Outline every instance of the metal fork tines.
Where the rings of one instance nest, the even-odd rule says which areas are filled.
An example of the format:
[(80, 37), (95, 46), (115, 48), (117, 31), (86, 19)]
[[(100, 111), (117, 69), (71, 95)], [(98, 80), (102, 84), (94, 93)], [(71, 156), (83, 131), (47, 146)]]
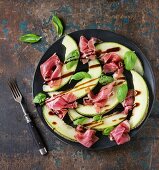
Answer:
[(8, 84), (11, 90), (13, 98), (14, 98), (14, 100), (20, 104), (24, 114), (25, 118), (27, 121), (27, 122), (31, 121), (27, 113), (26, 112), (26, 111), (22, 103), (22, 95), (20, 91), (16, 82), (16, 79), (9, 79), (8, 82)]
[(22, 96), (20, 91), (18, 87), (15, 79), (9, 79), (8, 82), (8, 84), (11, 90), (14, 100), (18, 102), (19, 103), (23, 102), (22, 101)]

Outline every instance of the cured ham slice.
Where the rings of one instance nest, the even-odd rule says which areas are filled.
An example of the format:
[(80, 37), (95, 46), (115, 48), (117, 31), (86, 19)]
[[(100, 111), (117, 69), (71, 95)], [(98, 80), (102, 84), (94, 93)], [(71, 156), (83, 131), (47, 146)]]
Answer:
[(113, 52), (109, 53), (105, 53), (104, 55), (100, 56), (102, 61), (105, 63), (114, 62), (112, 63), (117, 63), (121, 61), (121, 59), (119, 55)]
[(113, 52), (109, 53), (106, 53), (101, 55), (100, 58), (101, 56), (100, 60), (104, 63), (103, 70), (104, 73), (114, 73), (114, 78), (117, 78), (121, 76), (123, 72), (124, 69), (123, 68), (122, 58), (121, 60), (120, 56)]
[(100, 109), (105, 106), (105, 104), (107, 100), (112, 93), (113, 91), (113, 87), (115, 83), (113, 82), (107, 85), (102, 87), (98, 94), (94, 95), (92, 91), (91, 90), (88, 94), (88, 97), (84, 98), (84, 105), (94, 105), (96, 109), (97, 112), (100, 112)]
[(63, 109), (59, 110), (51, 110), (51, 115), (57, 114), (56, 115), (61, 119), (63, 119), (67, 113), (69, 111), (66, 109)]
[(46, 101), (46, 106), (52, 110), (53, 110), (53, 112), (59, 116), (61, 118), (62, 118), (66, 115), (68, 107), (69, 108), (76, 108), (77, 106), (77, 104), (76, 99), (77, 99), (75, 95), (71, 93), (67, 93), (69, 94), (61, 95), (55, 95), (49, 99), (47, 100)]
[(85, 131), (85, 130), (84, 126), (80, 125), (79, 124), (76, 128), (77, 133), (78, 132), (80, 132), (84, 133)]
[(50, 87), (55, 86), (59, 86), (61, 82), (61, 79), (59, 78), (61, 75), (62, 65), (63, 65), (59, 58), (56, 54), (55, 52), (51, 57), (42, 64), (41, 64), (40, 68), (41, 74), (43, 78), (47, 83), (48, 81), (48, 84)]
[(121, 67), (119, 67), (115, 73), (113, 75), (114, 78), (117, 79), (121, 77), (122, 77), (124, 69), (123, 66)]
[(118, 126), (113, 129), (114, 130), (110, 132), (110, 140), (115, 140), (117, 144), (118, 145), (123, 144), (129, 141), (130, 141), (130, 137), (128, 133), (130, 132), (130, 125), (128, 121), (129, 120), (126, 120), (124, 121), (118, 125)]
[(80, 125), (80, 127), (77, 126), (77, 129), (81, 131), (77, 131), (75, 137), (77, 141), (86, 147), (89, 148), (96, 142), (100, 139), (95, 135), (96, 131), (94, 130), (89, 129), (84, 132), (80, 129), (82, 129)]
[(82, 52), (81, 59), (82, 63), (84, 64), (88, 62), (90, 60), (94, 60), (96, 56), (95, 51), (95, 47), (94, 45), (97, 41), (97, 39), (93, 37), (88, 41), (84, 36), (81, 36), (80, 39), (79, 46), (81, 54)]
[(133, 109), (134, 102), (135, 98), (134, 94), (134, 90), (129, 90), (126, 98), (123, 102), (122, 104), (124, 108), (124, 109), (123, 113), (128, 114), (129, 111)]

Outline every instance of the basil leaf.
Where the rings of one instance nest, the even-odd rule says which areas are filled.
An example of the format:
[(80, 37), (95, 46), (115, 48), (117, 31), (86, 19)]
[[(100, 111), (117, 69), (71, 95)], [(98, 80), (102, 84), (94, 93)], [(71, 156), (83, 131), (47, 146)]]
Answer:
[(61, 20), (57, 17), (59, 16), (55, 15), (52, 17), (52, 21), (55, 28), (59, 37), (62, 36), (63, 32), (63, 26)]
[(108, 136), (110, 133), (114, 128), (114, 126), (110, 126), (112, 127), (108, 127), (105, 129), (104, 130), (102, 134)]
[(83, 117), (78, 119), (77, 119), (73, 121), (73, 124), (76, 125), (81, 125), (85, 123), (85, 121), (89, 118)]
[(39, 41), (39, 39), (40, 41), (42, 37), (34, 34), (24, 34), (26, 35), (22, 35), (19, 39), (20, 41), (28, 43), (35, 43)]
[(119, 86), (117, 90), (117, 97), (119, 102), (120, 102), (121, 104), (122, 100), (123, 102), (126, 97), (128, 92), (128, 88), (127, 84), (122, 84), (124, 85)]
[(79, 55), (79, 49), (78, 51), (77, 49), (69, 53), (67, 57), (66, 56), (66, 61), (64, 62), (68, 62), (74, 59), (79, 57), (80, 53)]
[(70, 53), (69, 54), (66, 58), (65, 63), (67, 63), (66, 66), (67, 70), (68, 69), (72, 68), (75, 64), (77, 64), (79, 58), (79, 54), (80, 55), (78, 50), (75, 50)]
[(136, 54), (132, 51), (127, 51), (124, 55), (124, 62), (126, 70), (132, 70), (134, 68), (137, 58)]
[(102, 73), (100, 77), (99, 82), (100, 84), (105, 85), (110, 83), (114, 81), (113, 77), (109, 76), (106, 75)]
[(71, 77), (71, 80), (80, 80), (84, 78), (91, 78), (91, 75), (86, 72), (79, 72), (75, 74)]
[(33, 102), (34, 103), (42, 105), (44, 104), (46, 97), (46, 95), (42, 93), (39, 93), (34, 97)]
[(97, 115), (93, 117), (93, 120), (96, 121), (102, 120), (102, 116), (101, 115)]
[(67, 70), (68, 69), (72, 68), (75, 64), (77, 64), (78, 61), (70, 61), (72, 62), (68, 62), (66, 65)]

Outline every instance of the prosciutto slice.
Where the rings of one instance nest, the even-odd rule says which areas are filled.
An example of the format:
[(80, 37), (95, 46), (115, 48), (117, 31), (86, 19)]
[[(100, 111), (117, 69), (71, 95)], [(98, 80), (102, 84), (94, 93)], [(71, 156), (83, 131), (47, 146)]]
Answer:
[[(117, 126), (110, 134), (110, 140), (115, 140), (118, 145), (128, 142), (130, 140), (130, 136), (129, 136), (128, 132), (130, 132), (130, 125), (128, 121), (129, 120), (126, 120), (124, 121)], [(134, 94), (134, 90), (129, 90), (126, 98), (123, 102), (122, 104), (124, 108), (124, 111), (122, 113), (128, 114), (129, 111), (133, 109), (134, 101), (135, 99)]]
[(130, 137), (128, 133), (130, 132), (130, 125), (128, 121), (129, 120), (125, 120), (116, 127), (114, 128), (116, 129), (112, 129), (114, 130), (110, 132), (110, 140), (115, 140), (117, 144), (118, 145), (123, 144), (129, 141), (130, 141)]
[(135, 98), (134, 94), (134, 90), (129, 90), (126, 98), (123, 102), (122, 104), (124, 108), (124, 109), (123, 113), (128, 114), (129, 111), (133, 109), (134, 102)]
[(84, 127), (85, 126), (79, 125), (76, 127), (76, 132), (79, 132), (84, 133), (86, 131)]
[(120, 56), (113, 52), (109, 53), (102, 54), (100, 57), (100, 60), (104, 63), (103, 70), (104, 73), (114, 73), (114, 78), (117, 78), (121, 76), (123, 72), (124, 69), (123, 68), (122, 58), (121, 60)]
[(63, 65), (59, 58), (56, 54), (55, 52), (51, 57), (42, 64), (41, 64), (40, 68), (41, 74), (43, 78), (47, 83), (48, 81), (48, 83), (50, 87), (55, 86), (59, 86), (61, 83), (61, 79), (59, 78), (61, 75), (62, 65)]
[(100, 139), (95, 135), (96, 131), (94, 130), (89, 129), (84, 132), (81, 130), (81, 127), (82, 126), (78, 127), (77, 125), (77, 129), (78, 129), (81, 131), (76, 131), (76, 133), (75, 137), (77, 141), (86, 147), (89, 148), (96, 142)]
[(97, 39), (93, 37), (88, 41), (84, 36), (81, 36), (80, 39), (79, 46), (81, 54), (82, 52), (81, 59), (82, 63), (84, 64), (88, 62), (90, 60), (94, 60), (96, 56), (95, 51), (96, 53), (95, 48), (94, 44), (97, 42)]
[(113, 91), (113, 87), (115, 83), (116, 82), (113, 82), (107, 85), (102, 87), (98, 94), (94, 95), (96, 94), (92, 94), (94, 93), (91, 91), (88, 93), (88, 97), (84, 98), (84, 105), (94, 105), (96, 109), (97, 112), (100, 112), (101, 108), (105, 106), (105, 104), (109, 97), (112, 93)]
[(62, 118), (66, 115), (68, 107), (69, 108), (75, 108), (77, 107), (76, 96), (72, 93), (67, 93), (69, 94), (59, 95), (55, 95), (49, 99), (47, 100), (46, 101), (46, 106), (52, 110), (54, 110), (52, 111), (56, 114), (61, 118)]

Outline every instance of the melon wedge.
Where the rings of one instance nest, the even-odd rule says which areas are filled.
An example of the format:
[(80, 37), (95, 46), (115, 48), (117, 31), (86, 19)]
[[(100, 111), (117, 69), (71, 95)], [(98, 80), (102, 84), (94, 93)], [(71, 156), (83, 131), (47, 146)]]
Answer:
[(135, 97), (134, 106), (135, 106), (132, 111), (132, 117), (131, 115), (129, 122), (132, 130), (133, 129), (137, 127), (142, 123), (146, 116), (148, 111), (149, 103), (149, 93), (147, 85), (145, 81), (141, 75), (134, 71), (131, 71), (133, 82), (135, 93), (136, 94)]

